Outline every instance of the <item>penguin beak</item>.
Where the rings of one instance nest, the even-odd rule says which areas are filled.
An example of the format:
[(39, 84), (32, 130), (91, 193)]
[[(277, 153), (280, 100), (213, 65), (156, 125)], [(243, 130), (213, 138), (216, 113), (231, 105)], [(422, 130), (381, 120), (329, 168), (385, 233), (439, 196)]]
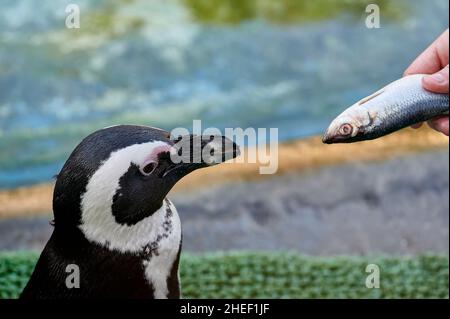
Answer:
[[(240, 155), (240, 150), (237, 144), (232, 141), (224, 136), (199, 136), (200, 141), (202, 156), (201, 160), (202, 164), (207, 166), (211, 166), (219, 164), (235, 158)], [(195, 137), (193, 137), (194, 143), (195, 145)]]
[(216, 165), (235, 158), (240, 155), (240, 151), (239, 146), (229, 139), (224, 136), (217, 135), (207, 136), (188, 135), (179, 137), (173, 141), (173, 150), (170, 155), (170, 166), (164, 173), (163, 177), (178, 177), (178, 179), (197, 169)]

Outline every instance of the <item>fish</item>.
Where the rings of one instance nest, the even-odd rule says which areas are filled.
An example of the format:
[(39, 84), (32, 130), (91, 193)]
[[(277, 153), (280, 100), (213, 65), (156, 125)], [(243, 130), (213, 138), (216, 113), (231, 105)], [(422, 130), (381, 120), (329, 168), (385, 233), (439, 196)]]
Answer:
[(328, 144), (341, 143), (349, 143), (376, 139), (412, 125), (429, 120), (437, 116), (449, 114), (449, 94), (433, 93), (423, 88), (422, 84), (422, 80), (425, 74), (408, 75), (393, 82), (369, 96), (364, 98), (348, 108), (333, 120), (324, 134), (322, 139), (324, 143)]

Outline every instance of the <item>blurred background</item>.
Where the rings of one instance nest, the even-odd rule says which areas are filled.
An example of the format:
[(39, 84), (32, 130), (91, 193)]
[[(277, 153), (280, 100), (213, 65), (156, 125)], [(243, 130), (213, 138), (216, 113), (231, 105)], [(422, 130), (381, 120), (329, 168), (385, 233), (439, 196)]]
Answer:
[[(448, 139), (425, 128), (416, 132), (408, 129), (376, 141), (344, 146), (323, 146), (318, 137), (337, 114), (356, 101), (399, 77), (414, 58), (449, 26), (448, 0), (342, 0), (245, 0), (86, 0), (68, 1), (0, 0), (0, 251), (40, 251), (50, 235), (52, 180), (72, 150), (85, 135), (106, 126), (129, 123), (161, 127), (167, 130), (182, 126), (191, 129), (193, 119), (201, 119), (204, 127), (278, 128), (281, 143), (278, 175), (260, 176), (255, 165), (231, 165), (205, 170), (186, 179), (171, 195), (183, 221), (184, 252), (204, 253), (185, 262), (195, 268), (197, 257), (212, 260), (260, 260), (261, 264), (283, 262), (297, 265), (286, 281), (313, 280), (291, 293), (275, 293), (267, 274), (257, 278), (264, 287), (243, 293), (232, 290), (227, 296), (251, 296), (294, 297), (387, 297), (448, 296), (449, 208)], [(397, 285), (394, 290), (369, 291), (363, 287), (364, 266), (355, 268), (354, 286), (343, 293), (325, 294), (327, 282), (314, 282), (316, 268), (348, 273), (333, 256), (357, 258), (360, 266), (371, 258), (400, 258), (401, 269), (414, 269), (409, 282), (423, 290)], [(33, 265), (36, 255), (18, 257), (9, 253), (0, 263), (0, 297), (14, 297)], [(81, 29), (65, 28), (66, 5), (77, 3), (81, 10)], [(365, 7), (370, 3), (379, 4), (382, 28), (367, 29)], [(29, 267), (11, 283), (11, 273), (26, 261)], [(386, 272), (402, 273), (387, 260)], [(209, 252), (230, 251), (229, 255), (210, 257)], [(221, 296), (216, 294), (195, 295), (188, 287), (188, 297)], [(241, 251), (259, 251), (258, 258)], [(280, 273), (275, 265), (269, 273)], [(301, 265), (311, 263), (307, 272)], [(253, 264), (244, 264), (254, 273)], [(290, 250), (290, 255), (276, 255)]]

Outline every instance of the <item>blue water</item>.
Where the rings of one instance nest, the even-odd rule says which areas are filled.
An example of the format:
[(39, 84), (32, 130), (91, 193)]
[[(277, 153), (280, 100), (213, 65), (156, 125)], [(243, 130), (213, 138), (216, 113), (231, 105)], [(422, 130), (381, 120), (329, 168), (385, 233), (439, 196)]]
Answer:
[(366, 29), (364, 10), (359, 13), (342, 11), (323, 18), (299, 19), (285, 23), (258, 16), (253, 16), (229, 23), (201, 20), (184, 1), (86, 1), (77, 1), (81, 8), (81, 30), (68, 30), (64, 28), (66, 1), (2, 0), (0, 4), (0, 188), (31, 184), (50, 180), (58, 171), (70, 152), (82, 137), (97, 129), (114, 124), (134, 123), (160, 127), (168, 130), (181, 126), (190, 128), (194, 119), (201, 119), (204, 127), (278, 127), (280, 138), (284, 140), (321, 133), (332, 118), (346, 106), (398, 77), (413, 59), (448, 26), (448, 0), (393, 1), (385, 18), (381, 9), (381, 29)]

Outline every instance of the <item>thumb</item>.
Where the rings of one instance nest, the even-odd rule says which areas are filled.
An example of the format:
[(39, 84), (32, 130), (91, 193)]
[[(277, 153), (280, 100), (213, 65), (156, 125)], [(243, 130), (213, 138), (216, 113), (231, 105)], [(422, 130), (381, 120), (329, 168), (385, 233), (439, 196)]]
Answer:
[(426, 75), (423, 79), (423, 87), (428, 90), (437, 93), (449, 93), (449, 67), (447, 64), (447, 66), (438, 72), (431, 75)]

